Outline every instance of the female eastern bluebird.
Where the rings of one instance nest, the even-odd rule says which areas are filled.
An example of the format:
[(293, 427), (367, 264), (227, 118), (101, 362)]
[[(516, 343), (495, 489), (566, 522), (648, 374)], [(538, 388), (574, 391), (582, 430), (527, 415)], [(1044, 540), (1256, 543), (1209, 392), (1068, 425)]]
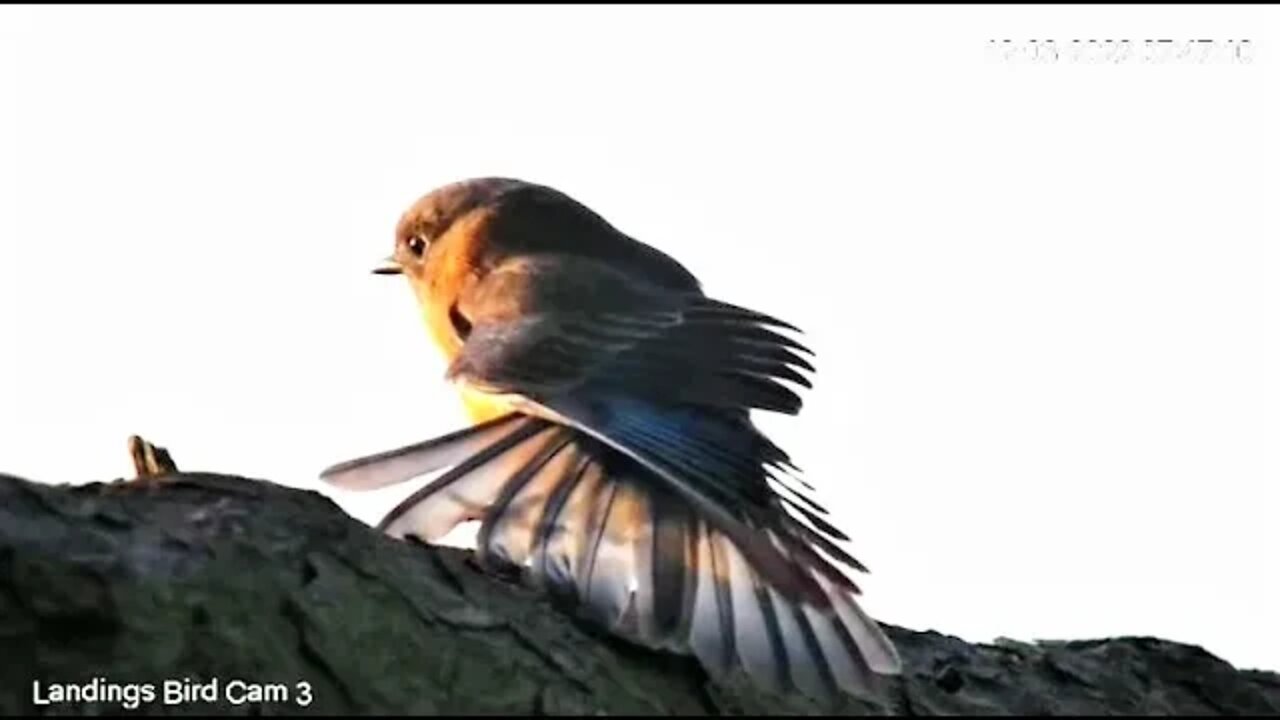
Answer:
[(647, 646), (695, 655), (714, 677), (738, 666), (769, 690), (795, 689), (818, 698), (866, 688), (872, 673), (892, 675), (902, 670), (897, 650), (855, 599), (861, 591), (837, 564), (866, 573), (866, 568), (835, 543), (848, 538), (821, 517), (827, 512), (792, 483), (808, 488), (786, 454), (751, 423), (751, 409), (797, 414), (802, 401), (782, 380), (808, 387), (809, 349), (784, 333), (798, 328), (770, 316), (708, 297), (695, 277), (674, 259), (624, 234), (586, 206), (552, 188), (504, 177), (453, 182), (422, 197), (403, 214), (397, 226), (394, 253), (376, 273), (403, 274), (415, 293), (430, 333), (450, 363), (446, 378), (457, 385), (474, 425), (448, 435), (332, 466), (321, 477), (340, 487), (368, 491), (443, 469), (443, 473), (395, 507), (378, 526), (389, 535), (432, 542), (464, 521), (479, 520), (476, 553), (486, 567), (518, 570), (526, 582), (554, 596), (576, 601), (579, 610), (619, 635)]

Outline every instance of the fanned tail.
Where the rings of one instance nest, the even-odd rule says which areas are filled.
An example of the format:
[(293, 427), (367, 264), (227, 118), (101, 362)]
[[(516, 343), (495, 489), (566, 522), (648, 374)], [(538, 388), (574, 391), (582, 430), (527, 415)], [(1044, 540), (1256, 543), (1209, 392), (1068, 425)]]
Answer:
[[(740, 667), (761, 686), (778, 691), (797, 690), (820, 700), (839, 692), (864, 693), (875, 674), (896, 674), (902, 665), (891, 642), (857, 604), (858, 589), (812, 546), (838, 561), (863, 569), (822, 533), (777, 510), (765, 523), (737, 513), (730, 498), (710, 493), (708, 501), (741, 520), (754, 542), (748, 546), (673, 488), (669, 479), (582, 430), (542, 418), (515, 413), (430, 441), (336, 465), (321, 475), (332, 484), (356, 490), (374, 489), (439, 470), (445, 471), (397, 506), (379, 523), (379, 529), (395, 537), (415, 536), (428, 543), (440, 539), (463, 521), (481, 521), (476, 543), (479, 560), (491, 567), (519, 571), (528, 583), (558, 597), (573, 600), (588, 618), (617, 634), (648, 646), (696, 656), (713, 677)], [(769, 546), (820, 594), (795, 592), (762, 568), (757, 541)], [(696, 484), (699, 469), (691, 465), (684, 476)]]

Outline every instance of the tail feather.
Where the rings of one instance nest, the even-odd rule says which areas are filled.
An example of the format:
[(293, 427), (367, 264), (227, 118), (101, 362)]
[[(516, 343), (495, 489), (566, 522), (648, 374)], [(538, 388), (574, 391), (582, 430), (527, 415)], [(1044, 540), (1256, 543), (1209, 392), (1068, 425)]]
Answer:
[(526, 423), (517, 427), (479, 452), (467, 458), (450, 470), (404, 500), (383, 518), (377, 528), (394, 537), (413, 535), (426, 542), (437, 540), (462, 522), (483, 518), (491, 507), (495, 496), (532, 458), (539, 448), (559, 433), (559, 427), (544, 423)]
[(358, 458), (334, 465), (321, 472), (321, 478), (333, 485), (347, 489), (360, 491), (373, 490), (392, 485), (454, 465), (479, 452), (491, 444), (507, 436), (518, 426), (529, 424), (534, 419), (518, 414), (509, 414), (481, 424), (422, 442)]
[(651, 593), (639, 594), (637, 590), (643, 567), (651, 567), (651, 556), (646, 557), (652, 525), (646, 522), (649, 511), (646, 497), (630, 482), (612, 482), (603, 522), (592, 549), (592, 558), (588, 565), (585, 585), (585, 606), (589, 613), (613, 631), (626, 636), (635, 636), (638, 632), (638, 614), (651, 614)]
[(781, 635), (787, 645), (788, 673), (791, 686), (812, 697), (829, 697), (835, 693), (836, 683), (831, 671), (826, 663), (814, 629), (802, 607), (788, 601), (771, 588), (770, 593), (772, 601), (778, 609), (777, 614)]
[[(691, 510), (670, 493), (660, 489), (648, 488), (652, 511), (650, 521), (653, 525), (652, 570), (648, 577), (652, 577), (653, 619), (650, 644), (676, 650), (683, 646), (694, 602), (698, 572), (698, 559), (697, 552), (698, 528)], [(642, 588), (650, 583), (641, 583)]]
[(881, 674), (895, 674), (901, 671), (901, 662), (894, 646), (875, 621), (868, 616), (850, 594), (829, 583), (822, 576), (814, 575), (819, 583), (823, 584), (831, 599), (839, 624), (849, 636), (856, 647), (855, 655), (863, 658), (872, 671)]
[(697, 523), (697, 583), (690, 625), (689, 646), (710, 674), (723, 677), (733, 667), (737, 654), (734, 635), (734, 613), (726, 559), (716, 537), (704, 520)]
[(517, 473), (507, 480), (483, 516), (476, 542), (477, 551), (482, 564), (490, 566), (519, 567), (525, 565), (533, 546), (538, 515), (554, 490), (567, 476), (574, 459), (574, 452), (570, 446), (571, 434), (559, 429), (554, 438), (542, 445), (537, 454)]
[(726, 537), (717, 535), (717, 544), (722, 547), (727, 564), (734, 611), (735, 643), (743, 669), (764, 687), (777, 693), (785, 687), (783, 676), (786, 666), (785, 649), (778, 640), (772, 606), (767, 604), (767, 595), (762, 595), (758, 576), (739, 549)]
[(835, 616), (806, 606), (802, 610), (813, 629), (825, 661), (837, 686), (843, 691), (853, 694), (861, 694), (873, 683), (872, 674), (866, 662), (857, 651), (857, 647), (849, 639), (849, 633)]
[[(358, 468), (359, 475), (343, 470), (325, 477), (354, 490), (380, 487), (413, 469), (436, 466), (448, 469), (387, 514), (378, 527), (392, 536), (416, 535), (428, 542), (442, 537), (462, 521), (481, 520), (476, 552), (485, 563), (519, 569), (531, 585), (576, 601), (585, 615), (613, 632), (647, 646), (694, 655), (714, 678), (739, 667), (764, 688), (779, 691), (795, 690), (822, 700), (838, 691), (864, 693), (876, 674), (899, 673), (901, 664), (891, 642), (857, 604), (857, 587), (817, 551), (821, 549), (839, 562), (852, 559), (825, 536), (777, 508), (777, 516), (764, 524), (744, 515), (737, 527), (727, 527), (670, 485), (669, 477), (580, 429), (547, 420), (520, 416), (504, 418), (399, 453), (393, 452), (336, 467)], [(805, 577), (820, 596), (796, 592), (759, 564), (760, 545), (767, 546), (798, 575)], [(684, 471), (707, 470), (716, 463), (705, 453), (690, 453)], [(743, 548), (744, 534), (756, 544)]]
[[(784, 559), (773, 545), (748, 529), (742, 520), (743, 513), (755, 513), (768, 506), (767, 486), (761, 473), (756, 477), (744, 466), (700, 449), (707, 444), (740, 448), (754, 456), (763, 446), (760, 435), (733, 419), (701, 412), (695, 408), (660, 407), (642, 401), (619, 396), (592, 403), (565, 397), (537, 406), (537, 410), (596, 438), (643, 467), (652, 484), (668, 488), (712, 522), (718, 531), (727, 535), (748, 557), (749, 564), (790, 597), (805, 596), (812, 602), (827, 602), (809, 575)], [(686, 442), (673, 442), (670, 427), (682, 428)]]
[[(602, 548), (607, 551), (605, 532), (620, 486), (602, 473), (597, 476), (595, 490), (586, 509), (586, 521), (578, 556), (576, 571), (572, 578), (576, 596), (590, 608), (600, 596), (598, 592), (592, 597), (592, 584), (597, 572), (597, 566)], [(607, 626), (621, 615), (621, 611), (607, 612), (609, 607), (595, 609), (593, 614), (598, 621)]]
[(613, 486), (605, 480), (602, 467), (583, 451), (583, 459), (573, 476), (566, 478), (553, 501), (549, 501), (544, 512), (530, 564), (531, 582), (561, 597), (576, 596), (580, 587), (584, 587), (590, 550), (594, 545), (595, 529), (599, 522), (602, 499)]
[(586, 525), (583, 508), (588, 502), (591, 489), (587, 471), (592, 467), (591, 456), (581, 450), (577, 444), (571, 444), (568, 449), (572, 456), (571, 467), (556, 480), (540, 509), (540, 513), (531, 538), (528, 563), (530, 579), (539, 588), (560, 591), (572, 590), (574, 569), (568, 558), (575, 558), (581, 553), (576, 550), (566, 550), (565, 546), (580, 540)]

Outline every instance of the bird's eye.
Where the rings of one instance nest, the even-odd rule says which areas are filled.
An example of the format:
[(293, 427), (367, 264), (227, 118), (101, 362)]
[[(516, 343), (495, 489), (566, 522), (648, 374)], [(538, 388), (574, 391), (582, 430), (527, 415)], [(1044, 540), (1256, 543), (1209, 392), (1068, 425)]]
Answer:
[(409, 238), (407, 242), (407, 246), (411, 253), (417, 257), (421, 257), (425, 251), (427, 244), (424, 238), (420, 235), (416, 235)]

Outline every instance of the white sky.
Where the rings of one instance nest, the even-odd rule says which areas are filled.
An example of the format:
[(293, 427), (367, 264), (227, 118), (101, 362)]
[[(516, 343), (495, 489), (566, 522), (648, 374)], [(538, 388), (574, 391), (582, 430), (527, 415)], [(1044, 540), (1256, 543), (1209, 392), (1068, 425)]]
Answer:
[[(170, 448), (183, 469), (238, 473), (329, 493), (315, 475), (334, 461), (447, 432), (464, 420), (402, 280), (370, 276), (402, 208), (435, 185), (474, 175), (507, 174), (560, 187), (695, 270), (714, 294), (800, 323), (819, 357), (817, 385), (800, 417), (761, 420), (806, 471), (874, 574), (864, 579), (868, 609), (885, 621), (979, 640), (1154, 635), (1200, 644), (1237, 665), (1280, 669), (1280, 589), (1277, 577), (1278, 313), (1275, 7), (1136, 6), (701, 8), (188, 7), (0, 9), (0, 470), (51, 483), (108, 480), (130, 472), (124, 440), (135, 431)], [(1252, 64), (1011, 64), (990, 61), (987, 40), (1003, 38), (1252, 39)], [(396, 497), (336, 495), (354, 516), (373, 523)]]

